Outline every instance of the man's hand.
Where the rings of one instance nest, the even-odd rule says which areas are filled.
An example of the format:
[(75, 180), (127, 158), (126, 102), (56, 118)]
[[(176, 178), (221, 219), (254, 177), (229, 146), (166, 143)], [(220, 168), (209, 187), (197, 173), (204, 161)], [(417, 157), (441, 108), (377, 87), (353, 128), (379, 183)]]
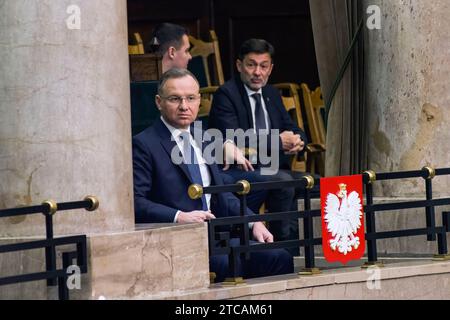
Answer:
[(291, 131), (285, 131), (280, 134), (280, 138), (282, 142), (282, 147), (284, 151), (288, 154), (294, 154), (304, 149), (304, 142), (300, 137), (300, 135), (296, 134), (295, 134)]
[(253, 233), (253, 237), (259, 242), (265, 242), (269, 243), (273, 242), (273, 236), (264, 225), (262, 222), (255, 222), (252, 229)]
[(242, 170), (247, 171), (254, 171), (254, 169), (250, 161), (246, 158), (245, 157), (241, 150), (232, 142), (228, 141), (224, 143), (224, 166), (223, 170), (225, 171), (229, 169), (230, 165), (234, 163), (237, 163), (239, 168)]
[(293, 147), (286, 153), (291, 154), (295, 154), (302, 150), (303, 150), (305, 145), (303, 140), (300, 137), (300, 135), (294, 135), (293, 142)]
[(282, 143), (282, 147), (284, 151), (287, 151), (293, 148), (294, 145), (293, 144), (294, 133), (291, 131), (284, 131), (280, 134), (280, 138)]
[(213, 219), (216, 217), (210, 212), (212, 211), (208, 211), (194, 210), (196, 211), (186, 212), (180, 212), (177, 217), (177, 223), (181, 223), (182, 224), (186, 223), (199, 222), (203, 222), (206, 220)]

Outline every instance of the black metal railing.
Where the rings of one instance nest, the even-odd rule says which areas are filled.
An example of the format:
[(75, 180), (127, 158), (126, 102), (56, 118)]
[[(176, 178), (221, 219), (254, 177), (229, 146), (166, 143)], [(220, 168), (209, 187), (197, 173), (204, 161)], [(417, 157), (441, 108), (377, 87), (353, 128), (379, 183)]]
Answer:
[[(46, 228), (46, 239), (42, 240), (30, 241), (12, 244), (0, 245), (0, 253), (15, 252), (28, 250), (45, 248), (45, 263), (46, 271), (3, 277), (0, 278), (0, 286), (40, 280), (47, 280), (47, 286), (54, 286), (58, 285), (58, 299), (65, 300), (69, 299), (69, 291), (66, 283), (68, 278), (67, 268), (71, 265), (74, 259), (81, 273), (87, 273), (87, 258), (86, 235), (80, 235), (54, 238), (53, 233), (53, 217), (56, 212), (61, 211), (77, 209), (85, 209), (89, 211), (93, 211), (97, 209), (99, 205), (98, 199), (93, 196), (86, 196), (83, 201), (78, 201), (58, 203), (52, 200), (45, 201), (40, 205), (0, 210), (0, 218), (40, 213), (44, 215)], [(76, 246), (75, 251), (65, 252), (62, 253), (62, 268), (57, 270), (56, 257), (56, 247), (71, 244)]]
[[(432, 183), (434, 176), (446, 175), (450, 175), (450, 168), (434, 169), (430, 167), (425, 167), (420, 170), (386, 173), (376, 173), (372, 171), (366, 171), (363, 175), (363, 182), (365, 186), (366, 204), (364, 208), (366, 219), (366, 236), (368, 260), (368, 265), (377, 263), (377, 247), (376, 240), (383, 239), (427, 235), (427, 241), (435, 241), (437, 236), (438, 253), (435, 258), (444, 256), (448, 253), (446, 233), (450, 231), (449, 226), (450, 212), (442, 212), (442, 226), (437, 227), (435, 220), (435, 206), (450, 205), (450, 198), (432, 199)], [(376, 181), (404, 179), (407, 178), (423, 178), (425, 185), (425, 200), (402, 202), (395, 203), (373, 204), (373, 183)], [(426, 227), (422, 228), (403, 230), (399, 230), (384, 232), (376, 232), (376, 213), (392, 210), (399, 210), (425, 207), (425, 213)]]
[[(315, 266), (315, 255), (314, 246), (322, 244), (322, 238), (314, 238), (313, 217), (321, 217), (321, 209), (311, 210), (311, 204), (310, 191), (316, 182), (310, 175), (297, 180), (286, 181), (250, 183), (244, 180), (232, 185), (212, 186), (204, 188), (198, 185), (190, 185), (189, 194), (193, 199), (197, 199), (203, 194), (215, 194), (225, 192), (232, 192), (237, 194), (240, 199), (240, 216), (217, 218), (208, 221), (209, 255), (225, 254), (229, 255), (229, 264), (231, 273), (234, 277), (231, 282), (239, 278), (237, 274), (237, 266), (238, 260), (243, 254), (247, 260), (251, 252), (280, 248), (303, 247), (305, 255), (305, 267), (302, 274), (314, 274), (320, 271)], [(434, 258), (448, 258), (446, 232), (450, 232), (450, 212), (442, 212), (442, 226), (436, 226), (434, 208), (437, 206), (450, 205), (450, 198), (432, 199), (432, 180), (437, 175), (450, 175), (450, 168), (436, 169), (426, 167), (421, 170), (404, 172), (378, 173), (367, 171), (363, 173), (363, 182), (365, 186), (365, 193), (366, 203), (363, 209), (365, 214), (366, 226), (365, 236), (368, 261), (365, 266), (377, 265), (377, 240), (383, 239), (427, 235), (427, 241), (435, 241), (437, 236), (438, 253)], [(295, 211), (246, 216), (246, 195), (251, 191), (277, 189), (286, 187), (299, 187), (304, 188), (304, 211)], [(426, 200), (393, 203), (373, 204), (373, 185), (374, 181), (401, 179), (406, 178), (421, 178), (425, 180)], [(262, 221), (285, 220), (294, 218), (303, 219), (303, 239), (280, 241), (269, 243), (259, 243), (255, 245), (250, 245), (249, 227), (250, 222)], [(375, 226), (376, 214), (389, 210), (396, 210), (425, 207), (426, 228), (377, 232)], [(229, 240), (233, 237), (241, 238), (239, 246), (229, 246)], [(223, 231), (224, 226), (229, 229)]]

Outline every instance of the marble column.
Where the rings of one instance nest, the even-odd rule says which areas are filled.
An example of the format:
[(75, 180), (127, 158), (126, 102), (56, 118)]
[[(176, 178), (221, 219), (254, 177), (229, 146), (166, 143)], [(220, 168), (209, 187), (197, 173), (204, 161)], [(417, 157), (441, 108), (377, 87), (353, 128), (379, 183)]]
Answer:
[[(127, 23), (126, 0), (14, 0), (0, 0), (0, 209), (38, 204), (47, 198), (60, 202), (79, 200), (90, 194), (98, 196), (101, 205), (97, 211), (74, 210), (57, 213), (54, 220), (55, 234), (86, 234), (134, 230), (134, 219), (132, 197), (132, 175), (130, 109), (127, 41)], [(43, 215), (35, 215), (0, 219), (0, 237), (17, 237), (41, 235), (45, 233)]]
[[(446, 0), (425, 1), (419, 0), (398, 1), (384, 0), (365, 0), (365, 6), (378, 5), (381, 10), (381, 30), (366, 30), (367, 102), (369, 121), (369, 168), (379, 172), (415, 170), (427, 165), (439, 168), (450, 166), (450, 129), (450, 18), (450, 2)], [(399, 196), (424, 196), (424, 183), (416, 178), (397, 184), (385, 183), (377, 190), (379, 195), (392, 197)], [(445, 177), (436, 177), (434, 184), (434, 195), (448, 196), (450, 185), (450, 179)]]

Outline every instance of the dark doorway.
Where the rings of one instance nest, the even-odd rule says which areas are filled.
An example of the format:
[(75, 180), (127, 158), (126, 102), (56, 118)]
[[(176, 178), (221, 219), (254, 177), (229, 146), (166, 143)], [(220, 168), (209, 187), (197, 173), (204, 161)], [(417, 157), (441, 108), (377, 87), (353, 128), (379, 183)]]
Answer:
[(193, 0), (189, 1), (177, 0), (128, 0), (128, 27), (129, 33), (140, 32), (144, 43), (149, 41), (151, 31), (156, 24), (166, 21), (185, 25), (193, 36), (208, 40), (209, 30), (214, 28), (219, 39), (220, 48), (225, 79), (229, 79), (235, 72), (236, 51), (244, 40), (253, 37), (266, 39), (274, 45), (276, 51), (275, 60), (275, 67), (270, 79), (272, 83), (284, 82), (307, 83), (311, 89), (320, 85), (318, 75), (309, 7), (309, 0), (281, 0), (269, 2), (262, 2), (258, 0), (237, 1), (221, 0)]

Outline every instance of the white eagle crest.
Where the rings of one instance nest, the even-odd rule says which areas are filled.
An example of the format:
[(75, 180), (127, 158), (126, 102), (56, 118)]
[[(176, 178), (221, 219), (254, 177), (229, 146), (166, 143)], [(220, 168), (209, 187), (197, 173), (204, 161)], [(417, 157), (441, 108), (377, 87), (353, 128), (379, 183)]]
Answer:
[(356, 232), (361, 226), (362, 207), (360, 198), (357, 192), (353, 191), (347, 196), (346, 184), (339, 184), (340, 190), (337, 195), (330, 193), (327, 195), (324, 219), (327, 225), (327, 230), (331, 233), (334, 238), (329, 241), (331, 249), (335, 251), (337, 247), (339, 252), (345, 255), (353, 249), (357, 249), (360, 243), (359, 237), (355, 236)]

